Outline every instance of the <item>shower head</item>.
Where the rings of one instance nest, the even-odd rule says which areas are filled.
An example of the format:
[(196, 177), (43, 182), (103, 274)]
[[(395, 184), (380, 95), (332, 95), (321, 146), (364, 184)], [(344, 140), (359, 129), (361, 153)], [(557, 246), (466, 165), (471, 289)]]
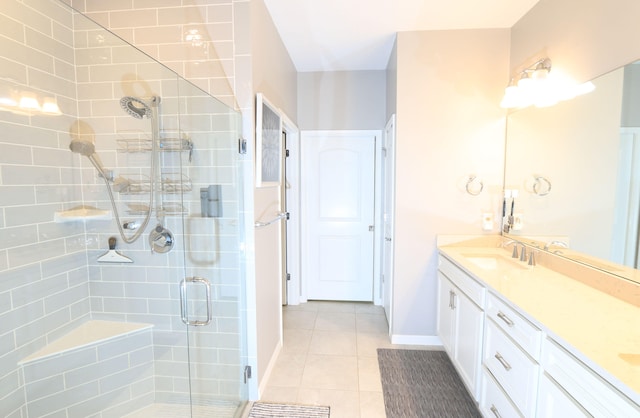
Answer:
[(89, 160), (99, 173), (99, 174), (105, 178), (109, 178), (113, 175), (104, 168), (100, 159), (95, 150), (95, 146), (93, 142), (93, 136), (73, 136), (69, 146), (69, 149), (74, 153), (80, 154), (88, 158)]
[(72, 152), (81, 154), (82, 155), (88, 157), (95, 153), (95, 146), (93, 142), (93, 137), (85, 137), (80, 136), (72, 138), (70, 143), (69, 148)]
[(125, 96), (120, 100), (120, 104), (123, 109), (130, 115), (138, 119), (142, 119), (145, 115), (148, 119), (152, 117), (152, 113), (151, 106), (156, 106), (159, 101), (159, 97), (152, 97), (150, 101), (151, 103), (150, 105), (141, 99), (136, 97), (129, 96)]

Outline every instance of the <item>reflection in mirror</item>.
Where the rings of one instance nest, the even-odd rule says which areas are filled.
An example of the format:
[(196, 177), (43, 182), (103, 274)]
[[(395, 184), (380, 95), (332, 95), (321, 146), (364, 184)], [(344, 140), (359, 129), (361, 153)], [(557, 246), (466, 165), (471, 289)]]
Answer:
[(640, 64), (631, 64), (593, 80), (595, 91), (547, 108), (528, 108), (509, 113), (507, 128), (505, 176), (505, 191), (518, 190), (514, 205), (514, 217), (518, 221), (508, 233), (520, 239), (524, 237), (544, 243), (553, 240), (567, 242), (569, 249), (553, 246), (548, 250), (628, 278), (639, 276), (638, 269), (638, 221), (640, 214)]

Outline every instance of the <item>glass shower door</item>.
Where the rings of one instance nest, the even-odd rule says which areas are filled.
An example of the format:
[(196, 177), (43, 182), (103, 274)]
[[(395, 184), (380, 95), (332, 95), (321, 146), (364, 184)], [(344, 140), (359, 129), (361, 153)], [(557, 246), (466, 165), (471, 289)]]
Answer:
[[(187, 328), (189, 375), (189, 386), (193, 416), (233, 417), (240, 413), (248, 395), (244, 376), (246, 360), (244, 283), (241, 265), (241, 176), (238, 164), (238, 141), (241, 123), (240, 114), (186, 81), (179, 79), (179, 126), (176, 134), (189, 144), (189, 151), (180, 158), (182, 180), (189, 182), (191, 190), (182, 193), (181, 205), (185, 208), (182, 219), (184, 277), (180, 283), (181, 303), (181, 320)], [(172, 163), (165, 161), (166, 167)]]

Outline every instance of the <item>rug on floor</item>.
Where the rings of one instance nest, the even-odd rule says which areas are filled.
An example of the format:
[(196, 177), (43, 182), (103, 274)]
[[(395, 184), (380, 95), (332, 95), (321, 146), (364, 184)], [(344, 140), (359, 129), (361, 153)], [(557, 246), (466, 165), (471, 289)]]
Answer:
[(422, 418), (439, 417), (481, 417), (477, 407), (464, 385), (447, 355), (444, 351), (411, 350), (393, 349), (378, 349), (378, 359), (380, 370), (385, 408), (387, 418), (402, 418), (417, 417)]
[(255, 402), (253, 405), (249, 414), (249, 418), (330, 418), (330, 408), (326, 406), (295, 405), (291, 404), (283, 404), (263, 402)]

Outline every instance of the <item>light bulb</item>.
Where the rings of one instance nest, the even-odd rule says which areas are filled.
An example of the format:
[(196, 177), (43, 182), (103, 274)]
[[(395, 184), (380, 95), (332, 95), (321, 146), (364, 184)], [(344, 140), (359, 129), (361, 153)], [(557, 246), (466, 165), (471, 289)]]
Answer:
[(18, 106), (22, 109), (28, 111), (40, 111), (41, 109), (40, 105), (36, 97), (31, 93), (23, 93), (20, 98)]
[(55, 98), (48, 97), (43, 99), (42, 112), (46, 114), (53, 115), (60, 115), (61, 111), (55, 99)]

